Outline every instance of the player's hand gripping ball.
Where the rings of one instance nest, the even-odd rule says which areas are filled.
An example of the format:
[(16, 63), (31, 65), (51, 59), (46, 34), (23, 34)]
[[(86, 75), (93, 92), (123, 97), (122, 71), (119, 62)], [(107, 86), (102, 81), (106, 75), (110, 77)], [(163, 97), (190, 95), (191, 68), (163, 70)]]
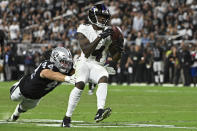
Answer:
[(120, 28), (116, 26), (112, 26), (112, 28), (113, 32), (111, 37), (112, 41), (111, 46), (110, 44), (109, 49), (110, 53), (112, 56), (118, 52), (122, 52), (123, 50), (123, 46), (124, 38), (122, 32)]

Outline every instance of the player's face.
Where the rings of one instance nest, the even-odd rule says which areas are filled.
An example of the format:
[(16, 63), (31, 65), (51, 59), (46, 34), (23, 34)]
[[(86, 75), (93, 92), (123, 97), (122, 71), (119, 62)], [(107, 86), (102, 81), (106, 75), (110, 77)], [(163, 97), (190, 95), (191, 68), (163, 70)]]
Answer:
[(72, 64), (72, 62), (64, 61), (66, 60), (62, 60), (60, 61), (62, 68), (62, 69), (66, 70), (71, 68)]
[(107, 20), (106, 16), (102, 15), (97, 15), (97, 19), (99, 23), (104, 24), (106, 24), (106, 20)]

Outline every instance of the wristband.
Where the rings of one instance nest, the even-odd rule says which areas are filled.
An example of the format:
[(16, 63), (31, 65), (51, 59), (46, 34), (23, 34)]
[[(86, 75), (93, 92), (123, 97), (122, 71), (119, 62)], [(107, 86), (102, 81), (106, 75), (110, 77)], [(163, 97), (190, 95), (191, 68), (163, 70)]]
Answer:
[(65, 76), (64, 79), (66, 82), (69, 82), (71, 78), (69, 77), (71, 76)]

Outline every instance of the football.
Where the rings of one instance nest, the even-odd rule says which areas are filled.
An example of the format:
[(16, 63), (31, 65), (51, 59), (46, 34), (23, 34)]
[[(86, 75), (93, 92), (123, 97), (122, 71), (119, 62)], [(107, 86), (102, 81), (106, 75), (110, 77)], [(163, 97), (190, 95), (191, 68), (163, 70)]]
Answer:
[(116, 41), (120, 39), (123, 39), (123, 35), (121, 29), (118, 27), (113, 25), (112, 28), (113, 32), (112, 37), (112, 41)]
[(110, 45), (109, 49), (111, 56), (112, 56), (118, 52), (122, 52), (123, 48), (124, 37), (123, 36), (122, 32), (120, 28), (116, 26), (112, 26), (113, 33), (111, 37), (112, 41), (111, 45)]

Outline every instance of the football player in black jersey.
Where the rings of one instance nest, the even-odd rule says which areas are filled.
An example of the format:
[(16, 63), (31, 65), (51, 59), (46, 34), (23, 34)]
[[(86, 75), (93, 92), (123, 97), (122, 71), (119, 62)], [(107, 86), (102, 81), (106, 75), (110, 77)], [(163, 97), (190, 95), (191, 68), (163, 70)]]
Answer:
[(50, 92), (56, 87), (63, 82), (75, 83), (73, 64), (72, 56), (69, 50), (62, 47), (58, 47), (54, 49), (53, 49), (49, 60), (44, 61), (36, 68), (32, 74), (27, 75), (23, 76), (20, 80), (11, 87), (10, 92), (10, 97), (12, 101), (20, 101), (11, 117), (7, 120), (10, 121), (15, 121), (19, 118), (20, 114), (27, 111), (28, 110), (36, 107), (41, 99), (43, 97)]
[(153, 62), (154, 60), (153, 64), (153, 68), (155, 81), (156, 86), (157, 84), (161, 84), (162, 85), (164, 81), (164, 77), (163, 73), (164, 75), (163, 70), (164, 70), (163, 63), (163, 50), (160, 46), (160, 44), (161, 43), (157, 42), (155, 47), (153, 49)]

